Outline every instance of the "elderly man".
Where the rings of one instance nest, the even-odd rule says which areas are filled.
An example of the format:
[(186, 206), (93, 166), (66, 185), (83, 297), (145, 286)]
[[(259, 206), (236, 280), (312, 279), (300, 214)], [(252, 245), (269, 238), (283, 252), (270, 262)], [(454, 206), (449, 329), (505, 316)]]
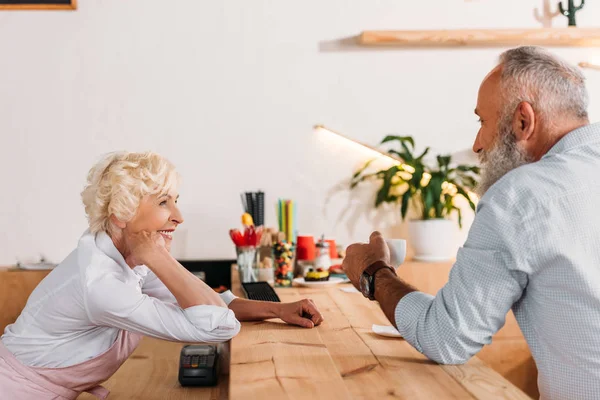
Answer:
[(480, 156), (483, 172), (479, 189), (481, 197), (475, 219), (466, 242), (459, 251), (447, 284), (434, 296), (422, 293), (399, 279), (389, 264), (389, 252), (379, 232), (372, 233), (369, 244), (354, 244), (348, 248), (344, 266), (351, 281), (366, 297), (379, 302), (385, 314), (409, 343), (432, 360), (446, 364), (464, 363), (492, 340), (492, 336), (504, 325), (507, 312), (512, 308), (538, 366), (540, 391), (544, 399), (600, 399), (600, 218), (597, 213), (600, 194), (600, 124), (589, 125), (587, 110), (588, 98), (583, 76), (578, 70), (540, 48), (521, 47), (502, 53), (499, 65), (490, 72), (481, 85), (475, 112), (480, 118), (481, 126), (472, 149)]

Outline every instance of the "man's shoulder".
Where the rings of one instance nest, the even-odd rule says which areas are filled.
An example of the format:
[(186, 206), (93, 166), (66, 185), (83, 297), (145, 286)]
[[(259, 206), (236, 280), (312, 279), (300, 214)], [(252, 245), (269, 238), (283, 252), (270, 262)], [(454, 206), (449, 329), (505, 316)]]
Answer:
[(543, 160), (538, 162), (527, 164), (510, 171), (497, 181), (488, 191), (482, 199), (489, 203), (500, 204), (505, 207), (520, 209), (534, 207), (539, 204), (558, 194), (556, 187), (557, 183), (556, 178), (552, 173), (552, 169)]

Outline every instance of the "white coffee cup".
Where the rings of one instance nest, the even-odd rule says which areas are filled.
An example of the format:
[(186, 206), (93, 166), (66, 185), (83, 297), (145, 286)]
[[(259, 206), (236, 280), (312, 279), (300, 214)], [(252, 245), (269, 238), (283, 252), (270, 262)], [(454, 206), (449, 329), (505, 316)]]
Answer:
[(390, 251), (390, 258), (391, 264), (395, 269), (399, 266), (404, 262), (406, 255), (406, 240), (402, 239), (385, 239), (386, 243)]

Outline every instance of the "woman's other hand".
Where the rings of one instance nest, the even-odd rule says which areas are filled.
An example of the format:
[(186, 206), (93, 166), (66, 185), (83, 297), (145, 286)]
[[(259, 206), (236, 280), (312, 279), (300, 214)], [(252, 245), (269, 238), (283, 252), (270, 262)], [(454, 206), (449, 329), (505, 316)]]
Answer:
[(312, 328), (321, 324), (324, 319), (322, 315), (312, 300), (308, 299), (305, 299), (297, 302), (287, 303), (281, 303), (278, 317), (285, 322), (291, 324), (307, 328)]

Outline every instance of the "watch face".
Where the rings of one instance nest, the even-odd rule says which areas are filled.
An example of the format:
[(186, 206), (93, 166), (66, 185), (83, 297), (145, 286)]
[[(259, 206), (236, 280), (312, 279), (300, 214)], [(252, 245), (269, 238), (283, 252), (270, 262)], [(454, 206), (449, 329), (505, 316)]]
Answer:
[(363, 273), (361, 276), (360, 281), (360, 287), (362, 294), (366, 297), (370, 297), (370, 282), (369, 277), (367, 274)]

